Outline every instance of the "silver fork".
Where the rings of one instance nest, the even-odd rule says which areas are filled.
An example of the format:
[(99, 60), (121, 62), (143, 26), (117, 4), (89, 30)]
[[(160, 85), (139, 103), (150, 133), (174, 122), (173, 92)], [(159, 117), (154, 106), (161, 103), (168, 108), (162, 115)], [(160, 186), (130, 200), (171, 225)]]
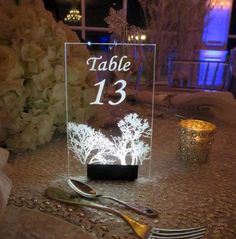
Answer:
[(206, 227), (199, 227), (183, 229), (168, 229), (152, 227), (148, 225), (140, 223), (129, 216), (118, 211), (118, 210), (114, 209), (95, 203), (85, 200), (74, 195), (57, 188), (52, 188), (46, 188), (46, 195), (50, 198), (57, 201), (67, 204), (75, 206), (82, 206), (102, 210), (115, 215), (119, 217), (125, 221), (131, 228), (136, 235), (141, 239), (199, 239), (204, 237), (206, 233)]

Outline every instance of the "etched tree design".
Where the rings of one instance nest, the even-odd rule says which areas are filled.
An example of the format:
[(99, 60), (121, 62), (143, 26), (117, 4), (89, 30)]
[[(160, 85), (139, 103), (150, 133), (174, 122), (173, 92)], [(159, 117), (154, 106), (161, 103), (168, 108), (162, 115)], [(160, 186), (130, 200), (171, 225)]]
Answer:
[(95, 129), (91, 128), (91, 127), (84, 124), (78, 124), (70, 122), (68, 124), (68, 132), (69, 148), (72, 152), (73, 156), (77, 159), (79, 159), (82, 164), (88, 163), (90, 164), (94, 163), (107, 164), (113, 163), (112, 162), (107, 155), (110, 155), (110, 151), (111, 151), (113, 147), (113, 143), (107, 138), (99, 131), (95, 131)]
[(77, 124), (72, 122), (68, 123), (68, 132), (69, 148), (72, 152), (73, 156), (83, 164), (113, 164), (117, 163), (123, 165), (128, 165), (127, 159), (131, 158), (131, 165), (143, 164), (143, 160), (148, 160), (150, 157), (150, 145), (142, 140), (145, 138), (151, 138), (151, 130), (147, 119), (139, 118), (138, 114), (132, 113), (127, 115), (119, 121), (117, 125), (121, 132), (121, 136), (111, 136), (111, 140), (106, 137), (101, 131), (97, 131), (89, 126), (84, 124)]
[(140, 141), (136, 141), (133, 145), (133, 150), (132, 154), (133, 156), (131, 165), (135, 165), (139, 164), (142, 165), (144, 160), (149, 160), (150, 158), (150, 146), (142, 141), (138, 140)]
[[(151, 130), (148, 122), (147, 119), (143, 119), (139, 117), (137, 113), (131, 113), (124, 117), (124, 119), (120, 120), (118, 123), (118, 127), (120, 128), (122, 136), (121, 137), (119, 144), (124, 144), (129, 149), (125, 151), (126, 155), (123, 155), (124, 158), (129, 153), (132, 159), (131, 165), (136, 165), (140, 163), (141, 165), (144, 160), (149, 159), (148, 155), (150, 152), (150, 146), (142, 141), (142, 138), (151, 138)], [(139, 147), (142, 146), (144, 147)]]
[(129, 136), (128, 138), (126, 134), (124, 137), (112, 137), (114, 144), (113, 150), (113, 154), (119, 161), (121, 165), (127, 165), (126, 156), (130, 154), (131, 152), (131, 150), (129, 146)]

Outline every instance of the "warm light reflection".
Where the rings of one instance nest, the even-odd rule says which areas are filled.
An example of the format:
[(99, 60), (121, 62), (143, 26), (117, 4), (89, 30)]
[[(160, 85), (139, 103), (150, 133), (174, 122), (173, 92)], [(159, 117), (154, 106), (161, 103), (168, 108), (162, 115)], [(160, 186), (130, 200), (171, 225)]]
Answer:
[(188, 120), (183, 120), (179, 123), (181, 127), (188, 130), (199, 131), (214, 131), (216, 127), (215, 125), (209, 122), (200, 120), (186, 119)]
[(146, 40), (147, 38), (145, 34), (130, 34), (132, 35), (128, 35), (128, 40), (129, 42), (134, 41), (141, 41), (141, 42)]
[(75, 9), (71, 9), (69, 12), (69, 14), (63, 19), (67, 22), (75, 22), (80, 20), (81, 18), (80, 11), (78, 9), (74, 8)]
[(230, 0), (211, 0), (211, 7), (216, 8), (226, 8), (230, 7)]

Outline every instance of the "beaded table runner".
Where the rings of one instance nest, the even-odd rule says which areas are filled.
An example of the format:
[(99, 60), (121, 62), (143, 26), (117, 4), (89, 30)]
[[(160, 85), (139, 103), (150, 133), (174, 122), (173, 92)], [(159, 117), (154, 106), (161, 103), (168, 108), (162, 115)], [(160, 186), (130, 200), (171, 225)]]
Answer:
[[(236, 138), (235, 129), (219, 123), (217, 125), (217, 131), (210, 156), (207, 162), (202, 165), (179, 161), (176, 156), (177, 150), (177, 121), (173, 119), (157, 118), (154, 122), (154, 132), (152, 170), (151, 178), (140, 178), (134, 182), (114, 181), (86, 181), (94, 188), (104, 194), (113, 196), (129, 202), (154, 207), (159, 213), (159, 219), (149, 219), (126, 210), (123, 207), (109, 201), (104, 200), (99, 202), (128, 213), (143, 223), (149, 223), (154, 226), (175, 228), (192, 227), (205, 224), (208, 228), (208, 234), (206, 238), (236, 238), (236, 197), (235, 186), (236, 176), (235, 172), (236, 164)], [(120, 219), (113, 215), (92, 209), (67, 206), (50, 200), (44, 197), (44, 190), (49, 186), (58, 186), (70, 191), (66, 183), (66, 147), (65, 136), (60, 136), (47, 145), (33, 152), (22, 153), (12, 156), (6, 171), (13, 182), (14, 187), (8, 203), (10, 207), (14, 206), (36, 210), (52, 215), (78, 226), (97, 238), (112, 239), (130, 239), (135, 237), (129, 227)]]

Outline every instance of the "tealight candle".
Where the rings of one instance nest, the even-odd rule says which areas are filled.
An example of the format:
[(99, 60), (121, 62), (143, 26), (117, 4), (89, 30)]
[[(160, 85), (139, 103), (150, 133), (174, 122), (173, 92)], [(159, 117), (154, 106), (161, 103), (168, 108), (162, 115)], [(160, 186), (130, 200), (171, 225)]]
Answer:
[(204, 162), (207, 160), (209, 154), (213, 139), (213, 135), (215, 131), (216, 127), (215, 125), (211, 123), (206, 121), (200, 120), (186, 119), (188, 120), (181, 120), (179, 123), (179, 148), (178, 153), (181, 160), (189, 161), (193, 161)]

